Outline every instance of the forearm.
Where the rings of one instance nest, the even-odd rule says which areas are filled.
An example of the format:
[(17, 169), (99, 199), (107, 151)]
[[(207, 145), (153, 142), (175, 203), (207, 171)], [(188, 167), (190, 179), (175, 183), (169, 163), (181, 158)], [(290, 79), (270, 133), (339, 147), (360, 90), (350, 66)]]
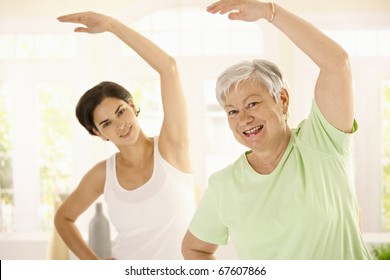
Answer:
[(182, 244), (182, 253), (184, 258), (188, 260), (216, 260), (215, 253), (218, 247), (218, 245), (206, 242), (201, 240), (196, 237), (189, 231), (188, 230), (184, 237)]
[(79, 259), (84, 260), (95, 260), (99, 259), (98, 257), (91, 249), (84, 240), (80, 232), (76, 226), (73, 222), (64, 220), (56, 219), (56, 228), (59, 234), (67, 246)]
[(332, 40), (316, 27), (302, 18), (299, 17), (279, 6), (275, 4), (275, 16), (272, 22), (277, 28), (290, 38), (291, 41), (299, 48), (322, 70), (332, 69), (340, 70), (344, 70), (346, 65), (348, 62), (348, 56), (342, 47)]
[(298, 47), (321, 69), (317, 79), (315, 87), (315, 99), (322, 113), (330, 124), (340, 130), (348, 133), (352, 131), (354, 116), (354, 112), (351, 68), (350, 68), (348, 55), (343, 48), (310, 23), (303, 19), (287, 11), (279, 6), (275, 5), (275, 16), (272, 23), (280, 30), (291, 39), (294, 44)]
[(207, 253), (202, 251), (200, 251), (193, 249), (192, 249), (187, 248), (182, 250), (182, 253), (185, 260), (216, 260), (216, 256), (215, 255), (211, 253)]

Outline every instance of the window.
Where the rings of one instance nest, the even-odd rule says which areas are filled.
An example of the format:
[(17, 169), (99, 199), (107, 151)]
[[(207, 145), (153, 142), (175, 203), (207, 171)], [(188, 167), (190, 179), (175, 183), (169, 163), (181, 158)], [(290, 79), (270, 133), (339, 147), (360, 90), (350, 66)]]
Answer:
[[(163, 10), (149, 14), (131, 25), (138, 31), (152, 40), (173, 56), (177, 57), (186, 56), (217, 56), (221, 57), (226, 56), (233, 56), (254, 55), (258, 56), (264, 52), (263, 39), (263, 34), (260, 28), (255, 24), (250, 24), (238, 21), (228, 21), (225, 17), (212, 15), (204, 12), (204, 9), (197, 7), (181, 7), (171, 9)], [(130, 48), (123, 46), (124, 52), (128, 52)], [(250, 43), (243, 43), (248, 41), (250, 37)]]
[(133, 80), (126, 83), (124, 85), (131, 93), (133, 97), (135, 104), (139, 107), (140, 111), (139, 119), (142, 127), (144, 131), (147, 135), (158, 135), (162, 122), (162, 116), (163, 116), (161, 100), (160, 95), (160, 91), (159, 82), (153, 79), (149, 80), (144, 80), (141, 79), (137, 80)]
[(329, 36), (335, 40), (340, 44), (348, 51), (350, 56), (361, 57), (379, 57), (383, 56), (388, 57), (390, 56), (390, 30), (386, 29), (359, 29), (355, 30), (349, 29), (344, 30), (334, 30), (326, 32)]
[(390, 79), (389, 81), (384, 82), (382, 88), (382, 142), (383, 160), (382, 158), (383, 166), (383, 197), (384, 225), (384, 229), (390, 231)]
[(53, 206), (57, 195), (62, 199), (61, 195), (66, 194), (74, 187), (71, 184), (71, 178), (73, 174), (73, 162), (72, 141), (73, 135), (72, 120), (74, 119), (72, 97), (68, 86), (57, 84), (37, 84), (37, 93), (38, 135), (39, 151), (38, 155), (39, 159), (40, 196), (41, 196), (40, 218), (41, 229), (44, 231), (51, 229), (53, 217)]
[(11, 107), (10, 99), (6, 93), (8, 92), (6, 85), (0, 86), (0, 156), (0, 232), (12, 232), (13, 212), (13, 189), (12, 166), (12, 152), (11, 129), (10, 111), (12, 106)]
[(76, 43), (74, 35), (50, 34), (39, 34), (35, 35), (27, 34), (4, 34), (0, 36), (0, 59), (5, 60), (13, 60), (50, 59), (58, 59), (56, 58), (65, 59), (74, 58), (76, 55)]
[[(62, 62), (74, 59), (77, 53), (77, 45), (74, 35), (49, 34), (0, 34), (0, 64), (11, 71), (2, 72), (2, 79), (8, 83), (0, 85), (0, 179), (0, 230), (4, 233), (23, 231), (45, 231), (51, 229), (53, 217), (53, 200), (55, 196), (67, 191), (72, 186), (69, 182), (73, 172), (72, 159), (72, 135), (74, 114), (73, 101), (69, 85), (65, 82), (50, 82), (50, 72), (65, 76), (68, 69), (61, 70)], [(50, 64), (54, 61), (58, 67), (54, 72)]]

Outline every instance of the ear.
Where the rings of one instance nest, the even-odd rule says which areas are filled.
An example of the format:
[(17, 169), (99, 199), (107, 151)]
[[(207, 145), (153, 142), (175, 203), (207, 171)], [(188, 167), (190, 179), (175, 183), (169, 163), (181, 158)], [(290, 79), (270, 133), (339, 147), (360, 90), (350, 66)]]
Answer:
[(128, 100), (128, 104), (132, 107), (135, 115), (138, 116), (138, 115), (140, 111), (139, 107), (134, 104), (133, 100), (129, 98)]
[(287, 90), (288, 89), (282, 88), (280, 92), (280, 97), (281, 105), (283, 110), (283, 114), (287, 115), (286, 114), (288, 113), (289, 101), (289, 94)]
[(108, 139), (101, 134), (97, 129), (93, 128), (92, 129), (92, 130), (96, 136), (100, 137), (101, 139), (105, 141), (109, 141), (109, 139)]

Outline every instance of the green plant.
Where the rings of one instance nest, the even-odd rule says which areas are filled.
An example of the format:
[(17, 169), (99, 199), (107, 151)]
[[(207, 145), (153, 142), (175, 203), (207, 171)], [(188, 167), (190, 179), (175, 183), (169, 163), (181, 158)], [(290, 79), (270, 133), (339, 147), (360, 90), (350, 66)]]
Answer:
[(390, 243), (388, 244), (383, 244), (379, 246), (374, 246), (373, 249), (373, 253), (376, 259), (379, 260), (390, 260)]

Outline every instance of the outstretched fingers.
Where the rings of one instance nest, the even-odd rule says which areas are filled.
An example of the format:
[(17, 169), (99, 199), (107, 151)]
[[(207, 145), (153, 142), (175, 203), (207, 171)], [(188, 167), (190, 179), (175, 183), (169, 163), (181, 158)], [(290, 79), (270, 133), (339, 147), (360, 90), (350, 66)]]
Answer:
[(60, 22), (68, 22), (77, 23), (81, 23), (85, 14), (86, 13), (74, 13), (72, 14), (64, 15), (57, 18)]
[(77, 23), (86, 25), (82, 27), (78, 27), (73, 30), (76, 32), (84, 32), (93, 34), (108, 31), (111, 18), (102, 14), (97, 13), (93, 12), (84, 12), (80, 13), (70, 14), (58, 17), (59, 22), (66, 22)]
[(265, 18), (266, 13), (267, 3), (254, 0), (222, 0), (217, 2), (216, 2), (207, 7), (207, 11), (213, 14), (219, 13), (220, 14), (224, 14), (228, 13), (228, 18), (232, 20), (255, 21), (261, 18)]
[(218, 1), (207, 7), (207, 11), (213, 14), (220, 13), (220, 14), (224, 14), (233, 10), (234, 8), (229, 4), (224, 1)]

